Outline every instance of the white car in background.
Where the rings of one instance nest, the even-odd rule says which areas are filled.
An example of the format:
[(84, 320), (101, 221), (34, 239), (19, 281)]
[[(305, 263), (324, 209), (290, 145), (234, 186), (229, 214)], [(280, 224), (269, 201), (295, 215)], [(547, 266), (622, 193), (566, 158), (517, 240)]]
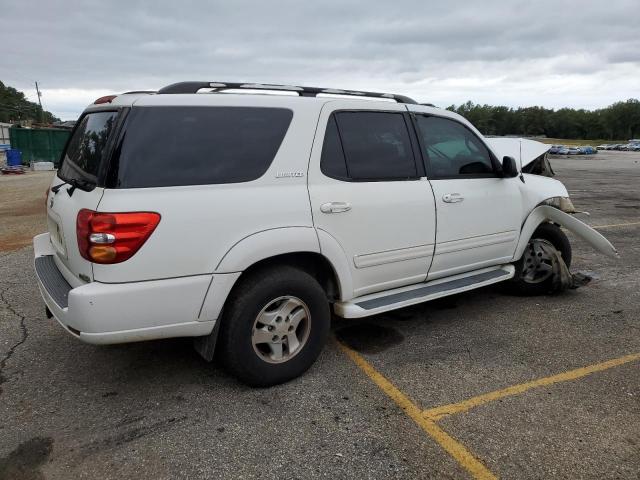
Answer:
[(422, 105), (400, 95), (301, 87), (211, 82), (182, 82), (151, 93), (133, 93), (100, 98), (81, 115), (67, 145), (63, 161), (47, 195), (48, 232), (34, 238), (35, 264), (39, 286), (49, 313), (72, 335), (88, 343), (107, 344), (173, 337), (196, 337), (196, 349), (210, 361), (216, 346), (226, 367), (246, 384), (264, 386), (280, 383), (300, 375), (315, 361), (329, 333), (331, 313), (347, 318), (364, 317), (507, 280), (521, 293), (536, 294), (550, 291), (559, 262), (569, 267), (572, 251), (562, 225), (608, 256), (617, 254), (604, 237), (566, 212), (574, 211), (564, 185), (551, 177), (544, 144), (516, 139), (485, 139), (467, 120), (452, 112)]

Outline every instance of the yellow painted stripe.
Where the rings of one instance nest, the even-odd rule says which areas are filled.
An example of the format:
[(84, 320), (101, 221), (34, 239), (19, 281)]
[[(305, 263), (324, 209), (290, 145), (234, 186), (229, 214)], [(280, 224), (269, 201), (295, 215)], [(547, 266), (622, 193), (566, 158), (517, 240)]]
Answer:
[(640, 225), (640, 222), (629, 222), (631, 223), (627, 223), (613, 224), (596, 226), (592, 226), (592, 228), (597, 229), (611, 228), (616, 227), (633, 226)]
[(476, 479), (494, 479), (498, 478), (463, 445), (435, 424), (435, 422), (424, 417), (421, 409), (417, 406), (403, 393), (381, 374), (359, 354), (347, 346), (338, 342), (341, 348), (354, 363), (389, 397), (424, 431), (433, 439)]
[(573, 380), (598, 372), (622, 365), (633, 361), (640, 360), (640, 353), (636, 353), (607, 361), (532, 381), (473, 397), (458, 403), (441, 406), (425, 410), (423, 413), (424, 418), (435, 422), (443, 417), (454, 414), (465, 412), (475, 407), (509, 396), (521, 394), (531, 389)]

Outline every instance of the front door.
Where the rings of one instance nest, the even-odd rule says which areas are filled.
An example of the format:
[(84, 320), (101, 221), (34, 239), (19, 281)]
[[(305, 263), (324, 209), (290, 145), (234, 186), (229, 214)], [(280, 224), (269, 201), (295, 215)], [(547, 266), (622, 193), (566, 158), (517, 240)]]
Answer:
[(497, 159), (479, 135), (466, 125), (456, 119), (432, 114), (420, 114), (416, 113), (414, 117), (436, 202), (437, 218), (436, 248), (433, 263), (429, 273), (429, 280), (509, 262), (513, 256), (518, 239), (523, 214), (520, 190), (518, 186), (519, 178), (502, 178), (498, 170)]
[(410, 136), (411, 120), (404, 106), (390, 103), (385, 111), (369, 106), (368, 102), (343, 100), (327, 103), (321, 113), (309, 169), (309, 188), (314, 224), (319, 233), (321, 248), (326, 235), (341, 246), (352, 276), (353, 292), (342, 294), (348, 298), (424, 281), (432, 259), (435, 240), (435, 210), (432, 190), (424, 175), (424, 166), (417, 160), (419, 153), (415, 137)]

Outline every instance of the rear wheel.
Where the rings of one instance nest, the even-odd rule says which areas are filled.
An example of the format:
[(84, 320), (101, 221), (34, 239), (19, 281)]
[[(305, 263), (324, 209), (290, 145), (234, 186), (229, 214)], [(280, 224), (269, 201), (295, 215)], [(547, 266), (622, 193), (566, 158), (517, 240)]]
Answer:
[(227, 369), (244, 383), (253, 386), (270, 386), (288, 381), (304, 373), (316, 360), (328, 336), (330, 324), (330, 313), (328, 300), (324, 291), (316, 280), (305, 272), (292, 267), (283, 266), (270, 269), (253, 272), (238, 285), (228, 300), (220, 334), (222, 359)]
[(521, 259), (515, 263), (516, 270), (514, 278), (511, 284), (515, 293), (523, 295), (539, 295), (549, 293), (552, 289), (555, 257), (549, 254), (550, 247), (558, 251), (567, 267), (571, 266), (572, 254), (571, 245), (566, 235), (557, 225), (545, 222), (538, 227), (529, 241)]

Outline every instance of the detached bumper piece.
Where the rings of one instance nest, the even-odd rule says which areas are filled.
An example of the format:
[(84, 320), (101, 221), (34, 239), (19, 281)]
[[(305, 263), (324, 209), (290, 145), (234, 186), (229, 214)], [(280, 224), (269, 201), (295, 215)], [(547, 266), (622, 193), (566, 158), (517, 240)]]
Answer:
[(52, 255), (48, 255), (35, 258), (35, 270), (43, 286), (51, 297), (59, 307), (63, 309), (68, 306), (68, 295), (72, 288), (58, 269), (55, 263)]

